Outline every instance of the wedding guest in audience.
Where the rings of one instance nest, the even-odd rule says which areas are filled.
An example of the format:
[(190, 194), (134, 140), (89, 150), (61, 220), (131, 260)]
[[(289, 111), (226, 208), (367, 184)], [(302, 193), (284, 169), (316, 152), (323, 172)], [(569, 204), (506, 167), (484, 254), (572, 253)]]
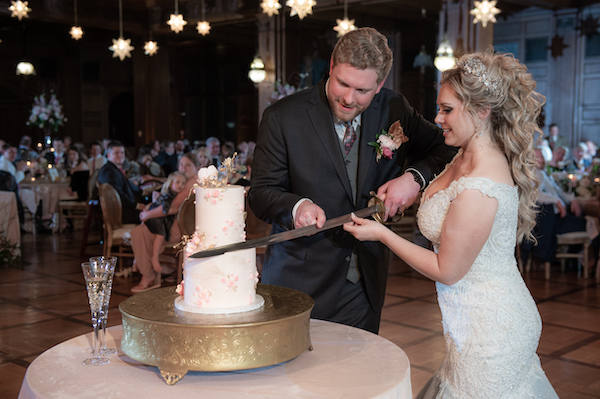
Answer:
[[(156, 273), (152, 265), (152, 259), (155, 239), (156, 235), (152, 233), (144, 223), (142, 223), (134, 228), (131, 232), (131, 242), (134, 255), (136, 268), (143, 275), (138, 285), (132, 288), (132, 292), (141, 292), (160, 287), (160, 273)], [(176, 214), (184, 200), (188, 197), (190, 191), (197, 180), (198, 166), (198, 162), (196, 156), (191, 153), (187, 153), (181, 158), (178, 170), (184, 174), (188, 179), (184, 188), (175, 198), (172, 202), (169, 209), (165, 212), (162, 206), (149, 210), (142, 211), (139, 216), (142, 222), (150, 219), (163, 217)], [(175, 221), (171, 227), (170, 234), (170, 240), (164, 245), (172, 245), (180, 241), (181, 235), (177, 221)]]
[(189, 151), (188, 147), (183, 139), (178, 139), (175, 144), (175, 152), (177, 156), (177, 163), (178, 163), (182, 156)]
[(70, 136), (64, 136), (63, 139), (63, 141), (65, 153), (71, 148), (72, 144), (72, 140)]
[(48, 162), (59, 167), (65, 164), (66, 156), (65, 148), (63, 140), (61, 137), (55, 137), (53, 140), (53, 147), (54, 151), (51, 150), (45, 154), (45, 158), (49, 161)]
[(540, 149), (535, 149), (537, 164), (536, 176), (540, 183), (538, 188), (539, 196), (537, 202), (541, 208), (536, 219), (537, 224), (532, 231), (538, 242), (536, 243), (530, 240), (524, 240), (521, 245), (521, 260), (525, 265), (531, 253), (535, 261), (548, 262), (554, 262), (557, 246), (556, 234), (586, 230), (586, 222), (583, 216), (581, 207), (574, 195), (564, 192), (557, 184), (544, 170), (544, 159)]
[(234, 148), (232, 144), (229, 142), (224, 143), (221, 147), (220, 159), (221, 163), (226, 159), (232, 157), (234, 152)]
[(549, 145), (549, 143), (547, 139), (542, 139), (539, 144), (538, 146), (541, 150), (543, 155), (546, 162), (547, 163), (551, 161), (553, 157), (553, 152)]
[(17, 161), (29, 161), (37, 159), (38, 155), (36, 151), (31, 148), (31, 136), (25, 135), (21, 138), (17, 154)]
[(107, 157), (108, 149), (108, 143), (109, 145), (112, 140), (110, 139), (106, 139), (106, 138), (102, 140), (102, 147), (104, 150), (103, 154), (106, 158)]
[(553, 154), (552, 161), (548, 162), (548, 166), (550, 171), (564, 171), (566, 166), (565, 162), (569, 155), (569, 151), (568, 147), (564, 147), (557, 147), (553, 150)]
[(153, 244), (152, 267), (156, 273), (162, 273), (162, 268), (159, 261), (159, 257), (165, 247), (165, 243), (171, 240), (170, 234), (171, 228), (176, 219), (176, 214), (168, 214), (173, 201), (179, 193), (183, 191), (186, 185), (188, 179), (186, 175), (178, 171), (170, 174), (161, 189), (159, 198), (146, 206), (145, 210), (151, 210), (158, 207), (162, 207), (163, 213), (167, 216), (154, 218), (148, 218), (143, 222), (151, 233), (155, 235), (155, 239)]
[(67, 174), (70, 178), (69, 194), (77, 194), (77, 201), (87, 201), (87, 189), (90, 171), (86, 161), (84, 161), (84, 154), (73, 145), (67, 152)]
[(177, 170), (177, 156), (175, 152), (175, 144), (169, 140), (165, 140), (161, 145), (161, 150), (157, 157), (154, 158), (154, 161), (160, 165), (166, 176), (173, 172)]
[(144, 207), (142, 200), (142, 190), (130, 181), (126, 175), (123, 165), (125, 158), (125, 147), (120, 141), (112, 141), (108, 144), (107, 153), (108, 162), (100, 169), (98, 176), (98, 183), (107, 183), (113, 187), (120, 195), (122, 206), (122, 220), (123, 224), (134, 223), (139, 223), (139, 213)]
[(15, 177), (17, 183), (19, 183), (25, 178), (26, 162), (24, 161), (17, 161), (17, 148), (8, 144), (3, 144), (3, 155), (0, 159), (0, 170), (8, 172)]
[(196, 150), (196, 156), (199, 163), (199, 167), (201, 168), (206, 167), (212, 164), (211, 161), (212, 158), (210, 153), (207, 147), (200, 147), (200, 148)]
[(587, 157), (588, 148), (585, 142), (580, 142), (574, 147), (573, 152), (573, 160), (575, 164), (576, 169), (582, 171), (591, 165), (592, 160)]
[(107, 161), (106, 157), (103, 154), (104, 150), (100, 141), (94, 141), (90, 147), (90, 155), (87, 161), (88, 168), (91, 174), (100, 169)]
[(597, 151), (598, 147), (595, 142), (591, 140), (588, 140), (584, 143), (586, 143), (588, 149), (587, 152), (587, 156), (591, 159), (595, 158), (597, 154)]
[(209, 137), (206, 141), (206, 145), (211, 155), (211, 163), (217, 167), (220, 165), (220, 154), (221, 148), (219, 139), (215, 137)]
[(559, 127), (556, 123), (552, 123), (549, 127), (549, 133), (548, 138), (549, 144), (552, 150), (558, 147), (564, 146), (568, 148), (570, 145), (569, 139), (564, 136), (559, 134)]

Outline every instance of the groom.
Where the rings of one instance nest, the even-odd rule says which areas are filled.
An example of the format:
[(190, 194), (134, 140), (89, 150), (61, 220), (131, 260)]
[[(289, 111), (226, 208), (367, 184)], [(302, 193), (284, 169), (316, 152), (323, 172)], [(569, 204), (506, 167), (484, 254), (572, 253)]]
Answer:
[[(273, 233), (315, 224), (320, 228), (326, 220), (366, 207), (372, 189), (385, 201), (387, 218), (409, 207), (429, 182), (455, 154), (455, 150), (445, 145), (440, 129), (428, 122), (413, 109), (402, 95), (383, 88), (384, 82), (392, 66), (393, 58), (385, 37), (372, 28), (361, 28), (346, 34), (337, 43), (331, 56), (329, 76), (314, 87), (284, 98), (265, 110), (259, 129), (249, 196), (250, 206), (258, 217), (273, 225)], [(269, 246), (263, 263), (262, 283), (289, 287), (310, 295), (315, 301), (312, 317), (346, 324), (377, 333), (385, 294), (390, 251), (381, 243), (357, 241), (340, 227), (311, 236)], [(384, 157), (377, 161), (375, 147), (371, 146), (383, 129), (387, 131), (395, 120), (399, 122), (409, 140), (393, 151), (385, 150), (391, 159)]]

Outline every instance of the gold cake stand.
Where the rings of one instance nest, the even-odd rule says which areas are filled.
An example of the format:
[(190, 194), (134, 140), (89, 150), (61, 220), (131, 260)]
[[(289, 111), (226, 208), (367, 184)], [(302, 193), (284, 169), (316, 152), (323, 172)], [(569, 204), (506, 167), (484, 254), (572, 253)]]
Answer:
[(166, 383), (172, 386), (190, 370), (199, 371), (225, 371), (249, 369), (269, 366), (293, 359), (308, 349), (312, 350), (310, 338), (310, 313), (314, 305), (313, 298), (299, 291), (279, 286), (258, 284), (256, 293), (265, 299), (263, 308), (247, 312), (220, 315), (210, 314), (194, 314), (177, 310), (173, 304), (178, 295), (172, 286), (136, 294), (128, 298), (119, 305), (122, 316), (123, 331), (121, 349), (129, 357), (146, 365), (157, 366)]

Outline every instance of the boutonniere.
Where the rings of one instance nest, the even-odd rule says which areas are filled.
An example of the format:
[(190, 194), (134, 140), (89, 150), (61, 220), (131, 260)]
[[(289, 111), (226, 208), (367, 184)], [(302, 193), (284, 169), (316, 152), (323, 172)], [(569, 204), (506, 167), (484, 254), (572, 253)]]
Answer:
[(399, 121), (395, 121), (390, 127), (388, 131), (382, 130), (382, 132), (376, 136), (376, 142), (369, 142), (368, 144), (376, 148), (376, 158), (377, 163), (382, 157), (389, 159), (392, 159), (393, 154), (401, 145), (409, 140), (409, 139), (404, 133)]

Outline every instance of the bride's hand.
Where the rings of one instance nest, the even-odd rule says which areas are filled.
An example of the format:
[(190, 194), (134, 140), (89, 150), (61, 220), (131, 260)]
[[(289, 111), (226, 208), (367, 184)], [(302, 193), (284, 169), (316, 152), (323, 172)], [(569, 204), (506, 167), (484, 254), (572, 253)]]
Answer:
[(381, 224), (373, 220), (364, 219), (356, 216), (352, 212), (352, 222), (349, 222), (343, 225), (344, 230), (348, 231), (350, 233), (356, 238), (361, 241), (379, 241), (383, 233), (387, 228)]

